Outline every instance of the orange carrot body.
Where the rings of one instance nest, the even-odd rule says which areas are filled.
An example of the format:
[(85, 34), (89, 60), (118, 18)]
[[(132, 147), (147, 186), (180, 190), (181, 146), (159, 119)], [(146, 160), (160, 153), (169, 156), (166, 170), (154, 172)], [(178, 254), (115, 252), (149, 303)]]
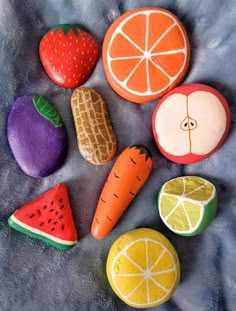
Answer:
[(135, 145), (125, 149), (117, 159), (110, 173), (101, 193), (93, 220), (91, 230), (93, 236), (98, 239), (104, 238), (112, 229), (135, 196), (144, 184), (150, 174), (152, 163), (152, 159), (150, 153), (145, 147), (139, 145)]

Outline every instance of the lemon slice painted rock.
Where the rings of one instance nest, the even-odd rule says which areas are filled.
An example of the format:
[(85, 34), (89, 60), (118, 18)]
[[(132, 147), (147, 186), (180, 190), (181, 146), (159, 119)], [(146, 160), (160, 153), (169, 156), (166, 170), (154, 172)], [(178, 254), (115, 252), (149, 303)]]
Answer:
[(201, 233), (211, 223), (215, 216), (217, 207), (217, 197), (215, 185), (204, 179), (196, 176), (186, 176), (184, 177), (178, 177), (167, 182), (163, 185), (159, 193), (158, 200), (158, 206), (161, 219), (169, 229), (178, 234), (186, 236), (192, 236)]
[(167, 238), (160, 233), (154, 230), (146, 228), (131, 230), (119, 237), (113, 244), (109, 252), (107, 262), (107, 276), (110, 284), (115, 293), (128, 305), (137, 308), (147, 308), (157, 306), (167, 301), (172, 296), (178, 285), (180, 277), (180, 267), (178, 257), (174, 248)]

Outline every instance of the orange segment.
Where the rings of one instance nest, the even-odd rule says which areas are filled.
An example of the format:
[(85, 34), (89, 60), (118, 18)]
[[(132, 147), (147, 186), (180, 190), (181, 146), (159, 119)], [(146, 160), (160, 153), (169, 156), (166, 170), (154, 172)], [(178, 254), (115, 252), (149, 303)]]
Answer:
[(138, 27), (138, 25), (146, 25), (147, 21), (147, 19), (146, 15), (142, 14), (138, 14), (140, 15), (136, 15), (135, 18), (128, 19), (127, 21), (122, 28), (122, 31), (129, 36), (129, 38), (143, 50), (145, 50), (145, 44), (146, 30), (146, 26), (144, 27)]
[(178, 74), (179, 68), (183, 63), (184, 61), (184, 57), (185, 57), (183, 53), (174, 53), (172, 54), (168, 54), (153, 56), (152, 57), (153, 62), (159, 65), (166, 73), (172, 77)]
[[(162, 18), (162, 14), (158, 13), (153, 14), (153, 13), (149, 15), (148, 32), (152, 34), (152, 35), (148, 37), (148, 50), (150, 50), (156, 43), (167, 30), (172, 26), (174, 22), (172, 18), (168, 16), (165, 16), (165, 18)], [(155, 28), (153, 28), (153, 25), (155, 25)]]
[[(138, 92), (145, 92), (147, 89), (146, 70), (146, 62), (143, 60), (131, 76), (127, 83), (127, 86), (130, 90)], [(139, 79), (136, 78), (139, 77)]]
[[(187, 70), (189, 63), (189, 56), (190, 52), (188, 39), (185, 31), (181, 23), (176, 16), (166, 10), (158, 8), (141, 8), (126, 13), (118, 18), (111, 26), (105, 36), (103, 46), (103, 60), (105, 73), (111, 86), (119, 95), (128, 100), (137, 103), (143, 103), (160, 97), (177, 85), (183, 78)], [(115, 58), (118, 63), (110, 65), (110, 62)], [(135, 62), (137, 57), (140, 57), (141, 64)], [(162, 55), (155, 55), (161, 51)], [(123, 82), (126, 76), (128, 81)], [(127, 57), (125, 62), (122, 57)]]
[(167, 51), (180, 50), (184, 49), (185, 45), (184, 38), (180, 29), (177, 25), (176, 25), (167, 32), (166, 34), (160, 41), (151, 51), (151, 53), (155, 53)]
[(123, 59), (115, 60), (111, 61), (111, 68), (113, 72), (116, 72), (116, 76), (118, 80), (123, 81), (126, 79), (135, 67), (140, 61), (140, 58), (136, 59), (136, 58), (134, 59)]
[(161, 90), (166, 87), (165, 86), (169, 84), (170, 79), (168, 78), (166, 74), (165, 74), (156, 66), (151, 62), (149, 62), (149, 72), (150, 88), (152, 92), (156, 92), (157, 90)]
[[(125, 37), (121, 34), (117, 34), (114, 39), (111, 46), (109, 53), (111, 58), (123, 57), (138, 56), (142, 57), (142, 52), (140, 52), (135, 45), (134, 45)], [(121, 49), (122, 46), (125, 46), (125, 49)]]

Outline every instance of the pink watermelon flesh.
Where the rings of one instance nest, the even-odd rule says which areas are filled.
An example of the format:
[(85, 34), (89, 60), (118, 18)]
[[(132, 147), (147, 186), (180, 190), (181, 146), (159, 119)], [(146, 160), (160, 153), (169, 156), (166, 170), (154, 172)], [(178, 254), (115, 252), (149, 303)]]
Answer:
[[(17, 230), (32, 236), (46, 241), (55, 246), (62, 248), (69, 248), (76, 244), (78, 237), (74, 222), (69, 200), (67, 188), (65, 184), (58, 184), (47, 192), (34, 199), (34, 200), (24, 205), (15, 212), (9, 219), (9, 225)], [(69, 247), (61, 247), (60, 244), (65, 244)]]

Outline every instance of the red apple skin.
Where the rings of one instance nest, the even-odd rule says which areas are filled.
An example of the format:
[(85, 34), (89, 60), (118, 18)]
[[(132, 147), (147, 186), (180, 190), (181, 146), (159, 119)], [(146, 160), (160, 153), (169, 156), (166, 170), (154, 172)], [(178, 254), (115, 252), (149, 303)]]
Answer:
[[(222, 94), (221, 94), (215, 89), (207, 85), (203, 84), (186, 84), (173, 89), (164, 96), (158, 103), (154, 110), (152, 118), (152, 129), (155, 140), (158, 147), (161, 153), (168, 159), (174, 162), (181, 164), (190, 164), (202, 161), (210, 156), (221, 146), (225, 139), (229, 131), (231, 119), (231, 115), (228, 103)], [(215, 95), (220, 101), (225, 111), (226, 115), (226, 126), (225, 131), (216, 147), (210, 152), (206, 154), (202, 155), (195, 154), (191, 153), (181, 156), (176, 156), (168, 153), (163, 149), (159, 143), (158, 136), (155, 129), (155, 123), (156, 115), (162, 103), (170, 96), (174, 94), (182, 94), (187, 96), (196, 91), (204, 91), (209, 92)]]

